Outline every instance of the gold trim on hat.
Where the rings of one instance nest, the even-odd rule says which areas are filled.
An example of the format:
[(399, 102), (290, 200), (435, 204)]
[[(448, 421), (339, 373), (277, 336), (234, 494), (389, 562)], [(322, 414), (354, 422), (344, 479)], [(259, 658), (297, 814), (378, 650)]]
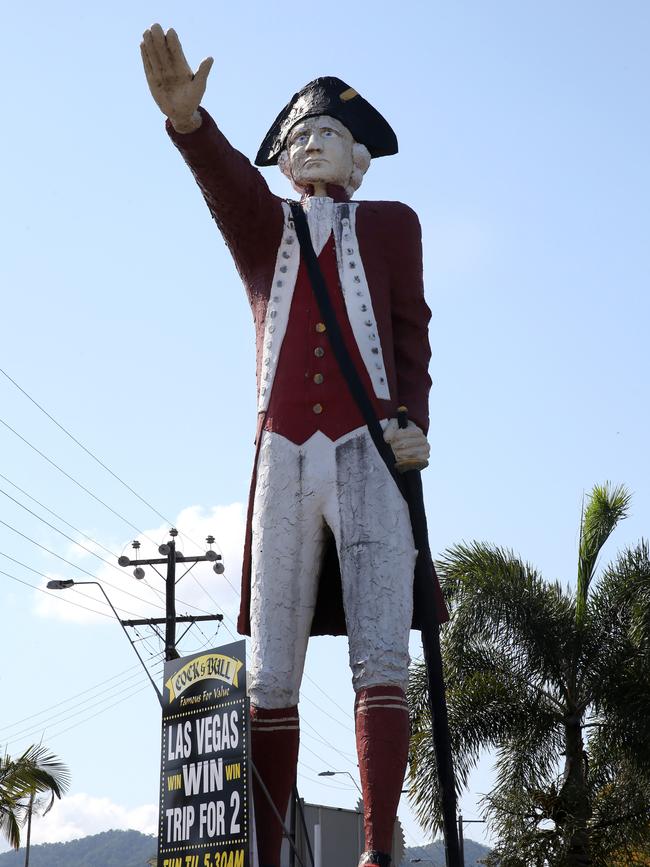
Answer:
[(339, 97), (342, 101), (346, 102), (354, 98), (359, 95), (355, 89), (351, 87), (340, 93)]

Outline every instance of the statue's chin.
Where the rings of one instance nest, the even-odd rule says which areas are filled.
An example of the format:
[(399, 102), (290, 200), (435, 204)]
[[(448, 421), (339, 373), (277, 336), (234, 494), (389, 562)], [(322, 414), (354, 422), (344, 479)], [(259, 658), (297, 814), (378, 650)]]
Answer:
[(315, 171), (305, 171), (298, 174), (298, 177), (294, 176), (294, 180), (297, 185), (304, 188), (310, 185), (322, 184), (323, 185), (331, 184), (338, 185), (344, 185), (339, 176), (334, 177), (332, 174)]
[(330, 183), (319, 178), (313, 178), (304, 176), (306, 175), (302, 175), (297, 178), (294, 178), (294, 183), (299, 187), (303, 189), (311, 185), (328, 184), (326, 183)]

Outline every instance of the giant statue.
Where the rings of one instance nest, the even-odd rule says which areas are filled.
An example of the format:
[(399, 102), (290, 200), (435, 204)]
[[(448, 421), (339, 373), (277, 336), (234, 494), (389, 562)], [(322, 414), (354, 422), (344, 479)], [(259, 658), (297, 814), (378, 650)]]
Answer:
[[(272, 195), (261, 173), (230, 144), (201, 104), (213, 59), (207, 58), (193, 74), (175, 32), (153, 25), (144, 35), (141, 49), (148, 85), (167, 122), (168, 134), (188, 165), (225, 240), (243, 282), (253, 314), (257, 352), (258, 425), (246, 533), (239, 631), (250, 636), (251, 753), (264, 787), (253, 785), (259, 864), (263, 867), (279, 867), (282, 829), (275, 810), (284, 818), (296, 774), (299, 740), (299, 689), (310, 634), (347, 634), (355, 699), (354, 714), (363, 802), (366, 849), (359, 864), (389, 867), (393, 828), (407, 761), (409, 723), (405, 693), (409, 665), (408, 640), (413, 617), (413, 572), (417, 555), (407, 506), (383, 455), (388, 443), (396, 470), (428, 465), (429, 311), (423, 294), (421, 236), (417, 214), (400, 202), (352, 200), (372, 159), (397, 153), (396, 135), (381, 114), (352, 87), (335, 77), (321, 77), (301, 88), (282, 109), (264, 137), (255, 161), (258, 166), (278, 165), (299, 195), (299, 202)], [(408, 424), (396, 417), (401, 406), (408, 407)], [(439, 597), (439, 619), (446, 617)]]

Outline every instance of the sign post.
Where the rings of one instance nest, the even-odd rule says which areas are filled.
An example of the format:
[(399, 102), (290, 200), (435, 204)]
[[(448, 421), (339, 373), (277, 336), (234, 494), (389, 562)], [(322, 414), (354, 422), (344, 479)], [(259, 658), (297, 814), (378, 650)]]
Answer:
[(250, 808), (249, 791), (249, 716), (246, 692), (245, 640), (166, 662), (164, 672), (158, 867), (249, 867)]

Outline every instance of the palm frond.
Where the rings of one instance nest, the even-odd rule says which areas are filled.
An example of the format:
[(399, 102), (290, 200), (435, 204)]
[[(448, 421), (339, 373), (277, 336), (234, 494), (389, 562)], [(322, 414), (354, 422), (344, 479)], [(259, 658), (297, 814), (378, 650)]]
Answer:
[(20, 844), (20, 831), (21, 825), (14, 811), (0, 805), (0, 831), (12, 848), (18, 849)]
[(27, 779), (32, 781), (31, 789), (37, 792), (51, 792), (58, 798), (62, 797), (69, 789), (71, 777), (69, 769), (56, 755), (52, 753), (42, 744), (31, 745), (15, 763), (20, 766), (24, 766)]
[(585, 616), (589, 588), (595, 569), (598, 556), (603, 546), (619, 522), (627, 517), (631, 496), (623, 484), (612, 488), (608, 481), (603, 485), (595, 485), (591, 492), (583, 516), (580, 537), (576, 607), (576, 623), (581, 624)]
[[(576, 865), (591, 857), (593, 867), (641, 863), (642, 853), (650, 850), (650, 563), (650, 550), (646, 541), (624, 552), (594, 580), (599, 554), (618, 522), (627, 516), (630, 496), (625, 487), (604, 485), (593, 488), (584, 511), (580, 537), (578, 593), (544, 581), (536, 571), (509, 550), (478, 542), (460, 544), (446, 551), (439, 565), (440, 579), (452, 614), (441, 641), (448, 698), (450, 726), (458, 789), (464, 788), (483, 749), (496, 750), (496, 784), (483, 800), (484, 815), (499, 839), (486, 864), (502, 867), (545, 867), (549, 864)], [(409, 694), (412, 723), (410, 798), (420, 822), (431, 831), (440, 827), (436, 770), (423, 666), (414, 666)]]
[[(547, 775), (544, 747), (560, 724), (563, 715), (558, 709), (547, 704), (537, 689), (520, 680), (511, 670), (491, 664), (488, 657), (483, 657), (484, 664), (469, 675), (458, 676), (456, 671), (447, 670), (447, 701), (458, 794), (464, 789), (483, 749), (521, 738), (522, 730), (530, 739), (529, 749), (525, 751), (532, 763), (539, 762), (536, 779)], [(411, 713), (412, 728), (409, 776), (412, 806), (423, 826), (432, 831), (441, 829), (441, 821), (436, 759), (431, 733), (431, 718), (427, 698), (427, 681), (424, 666), (420, 664), (412, 667), (408, 694)]]
[(35, 794), (43, 794), (49, 810), (55, 798), (59, 798), (67, 791), (70, 781), (69, 769), (42, 744), (30, 746), (18, 759), (13, 759), (6, 753), (0, 760), (0, 831), (14, 848), (18, 848), (20, 841), (20, 829), (24, 823)]
[(498, 648), (511, 650), (511, 664), (557, 683), (565, 681), (566, 644), (573, 639), (574, 604), (558, 584), (545, 583), (537, 572), (509, 550), (479, 542), (453, 546), (446, 551), (438, 564), (442, 587), (453, 613), (452, 620), (445, 630), (455, 645), (455, 656), (462, 655), (464, 644), (481, 638)]

